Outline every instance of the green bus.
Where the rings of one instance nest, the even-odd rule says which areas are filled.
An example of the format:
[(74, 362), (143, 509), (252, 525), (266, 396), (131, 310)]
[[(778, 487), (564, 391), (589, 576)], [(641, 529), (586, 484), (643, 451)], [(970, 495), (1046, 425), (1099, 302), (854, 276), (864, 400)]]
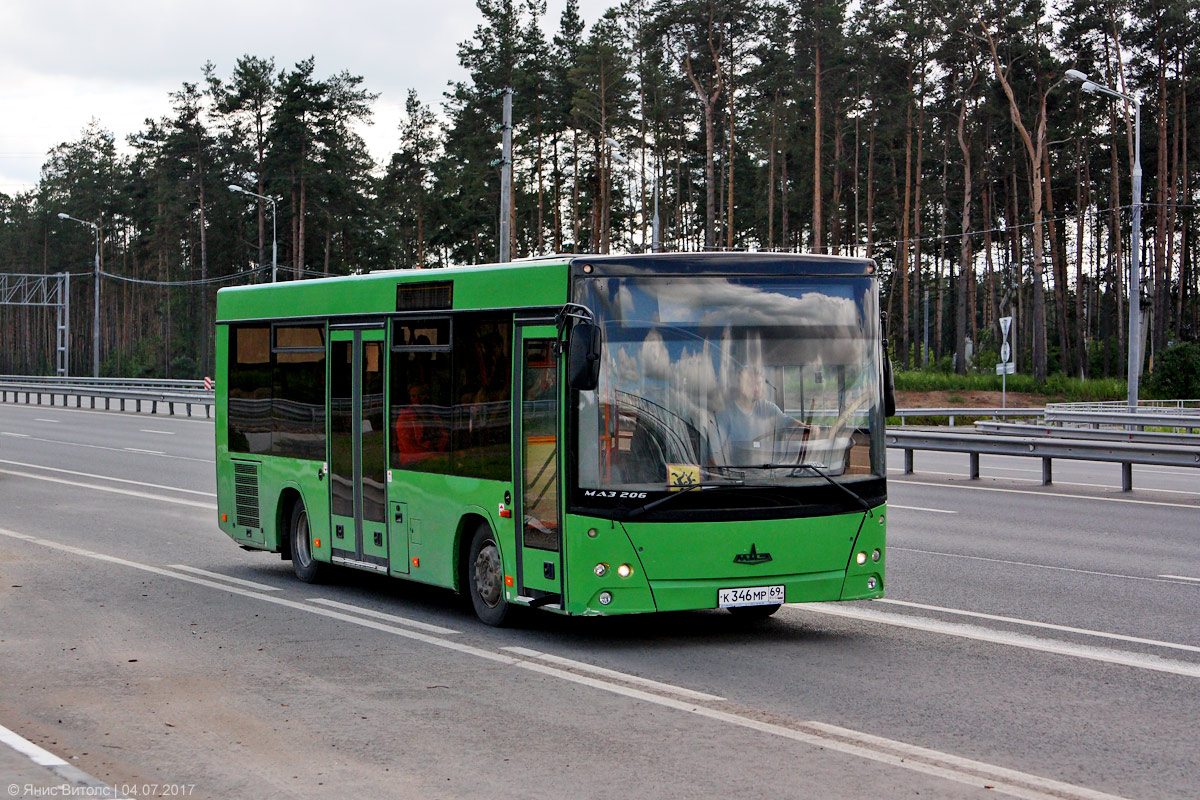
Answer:
[(784, 603), (880, 598), (884, 588), (886, 488), (884, 426), (892, 401), (876, 266), (866, 258), (764, 253), (677, 253), (618, 256), (553, 256), (497, 265), (375, 272), (363, 275), (223, 289), (218, 293), (215, 427), (219, 525), (241, 547), (280, 553), (302, 581), (318, 581), (334, 564), (435, 585), (465, 593), (483, 622), (501, 626), (519, 606), (580, 616), (719, 608), (750, 617), (768, 616)]

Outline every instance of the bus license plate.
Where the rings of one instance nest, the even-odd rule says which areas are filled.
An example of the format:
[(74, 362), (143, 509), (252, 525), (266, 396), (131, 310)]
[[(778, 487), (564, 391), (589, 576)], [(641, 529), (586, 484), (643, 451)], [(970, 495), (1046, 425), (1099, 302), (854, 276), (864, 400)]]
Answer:
[(782, 604), (785, 600), (784, 585), (718, 589), (718, 603), (721, 608), (777, 604)]

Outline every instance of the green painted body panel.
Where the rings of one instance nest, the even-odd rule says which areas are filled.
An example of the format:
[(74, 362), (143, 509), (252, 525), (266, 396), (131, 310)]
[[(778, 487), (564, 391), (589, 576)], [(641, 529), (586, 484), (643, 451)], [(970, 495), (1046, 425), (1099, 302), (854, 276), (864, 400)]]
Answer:
[(502, 266), (459, 267), (434, 270), (397, 270), (364, 275), (226, 288), (218, 292), (217, 322), (285, 317), (387, 314), (396, 312), (396, 286), (400, 284), (453, 281), (453, 309), (526, 308), (560, 305), (567, 300), (567, 263), (563, 262), (539, 262)]

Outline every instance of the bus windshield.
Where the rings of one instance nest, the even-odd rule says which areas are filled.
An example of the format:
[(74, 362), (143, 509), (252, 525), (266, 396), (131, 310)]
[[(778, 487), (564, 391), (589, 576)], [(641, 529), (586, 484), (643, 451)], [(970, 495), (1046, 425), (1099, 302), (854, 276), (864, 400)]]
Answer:
[(592, 309), (604, 335), (604, 353), (598, 390), (579, 393), (577, 439), (579, 488), (630, 491), (676, 490), (692, 486), (807, 486), (827, 481), (850, 482), (884, 477), (879, 318), (876, 289), (870, 277), (766, 276), (727, 276), (587, 277), (576, 284), (576, 301)]

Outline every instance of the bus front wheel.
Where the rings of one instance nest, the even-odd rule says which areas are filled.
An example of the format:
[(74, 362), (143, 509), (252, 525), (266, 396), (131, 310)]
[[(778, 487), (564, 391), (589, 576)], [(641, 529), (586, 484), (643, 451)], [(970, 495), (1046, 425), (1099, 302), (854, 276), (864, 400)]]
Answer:
[(314, 559), (310, 547), (310, 533), (307, 513), (303, 502), (297, 501), (292, 508), (289, 527), (290, 548), (293, 571), (298, 578), (307, 583), (315, 583), (320, 581), (327, 565)]
[(487, 524), (480, 524), (472, 538), (467, 564), (467, 589), (475, 612), (481, 621), (488, 625), (498, 627), (505, 625), (509, 619), (512, 608), (504, 596), (504, 578), (501, 557), (494, 535)]

